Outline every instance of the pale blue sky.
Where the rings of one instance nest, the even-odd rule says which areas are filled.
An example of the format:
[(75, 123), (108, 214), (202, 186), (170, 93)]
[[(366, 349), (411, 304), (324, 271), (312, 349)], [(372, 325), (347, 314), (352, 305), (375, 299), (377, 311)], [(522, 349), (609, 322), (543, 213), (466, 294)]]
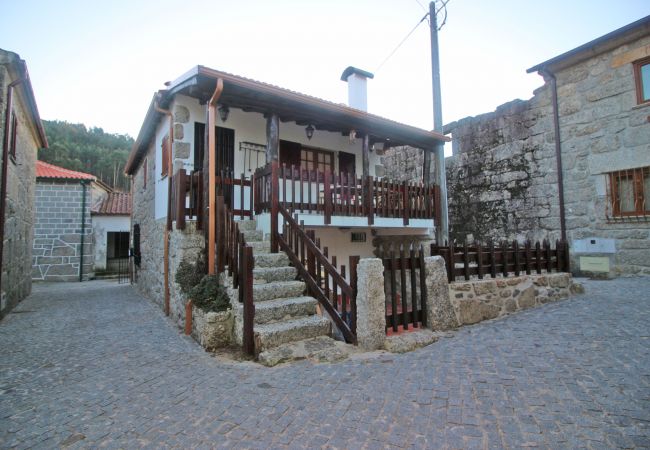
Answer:
[[(22, 0), (18, 2), (4, 2), (0, 19), (0, 48), (17, 52), (26, 60), (42, 117), (99, 126), (108, 131), (137, 135), (153, 92), (197, 64), (238, 74), (341, 103), (346, 102), (346, 85), (338, 79), (345, 66), (352, 65), (372, 72), (424, 15), (425, 0), (232, 1), (168, 0), (57, 1)], [(537, 74), (526, 74), (525, 69), (650, 14), (649, 0), (545, 0), (450, 0), (447, 23), (440, 33), (443, 113), (444, 123), (493, 110), (500, 104), (518, 98), (527, 99), (542, 82)], [(431, 81), (428, 26), (425, 22), (381, 69), (369, 86), (369, 112), (427, 129), (432, 128)]]

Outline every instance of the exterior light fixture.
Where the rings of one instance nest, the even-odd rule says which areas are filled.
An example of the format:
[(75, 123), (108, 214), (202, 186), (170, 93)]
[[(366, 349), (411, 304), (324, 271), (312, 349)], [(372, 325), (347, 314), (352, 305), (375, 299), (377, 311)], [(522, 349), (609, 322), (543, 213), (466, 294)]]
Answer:
[(315, 129), (310, 123), (305, 129), (306, 135), (310, 141), (313, 136)]
[(229, 107), (225, 105), (221, 105), (218, 109), (219, 115), (223, 123), (224, 122), (225, 123), (229, 115)]
[(351, 145), (356, 143), (356, 130), (352, 129), (349, 134), (349, 140)]

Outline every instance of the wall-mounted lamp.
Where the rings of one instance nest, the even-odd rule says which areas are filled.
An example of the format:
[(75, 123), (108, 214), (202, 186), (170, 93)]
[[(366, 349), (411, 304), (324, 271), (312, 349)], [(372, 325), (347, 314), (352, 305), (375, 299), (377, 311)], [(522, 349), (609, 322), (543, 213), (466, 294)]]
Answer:
[(310, 141), (313, 136), (315, 129), (310, 123), (305, 129), (306, 135)]
[(224, 122), (225, 123), (229, 115), (229, 107), (226, 105), (221, 105), (218, 109), (219, 115), (223, 123)]

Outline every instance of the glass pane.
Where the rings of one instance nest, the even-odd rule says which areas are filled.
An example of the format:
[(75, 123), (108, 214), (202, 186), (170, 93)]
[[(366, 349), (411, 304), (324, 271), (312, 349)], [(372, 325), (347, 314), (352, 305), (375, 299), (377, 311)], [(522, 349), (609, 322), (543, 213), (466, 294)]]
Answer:
[(635, 212), (634, 201), (634, 193), (633, 178), (620, 178), (618, 181), (618, 193), (620, 201), (620, 211), (624, 213), (625, 212)]
[(640, 70), (641, 76), (641, 80), (642, 96), (644, 102), (650, 100), (650, 63), (642, 66)]

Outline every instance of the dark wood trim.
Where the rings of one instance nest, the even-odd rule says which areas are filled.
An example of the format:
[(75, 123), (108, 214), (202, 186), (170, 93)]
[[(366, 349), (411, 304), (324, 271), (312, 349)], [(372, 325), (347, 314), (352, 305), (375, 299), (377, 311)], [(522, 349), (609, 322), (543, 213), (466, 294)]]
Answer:
[[(650, 57), (647, 57), (640, 60), (633, 62), (633, 67), (635, 82), (637, 104), (641, 104), (650, 102), (650, 86), (647, 86), (649, 92), (645, 93), (643, 87), (641, 72), (642, 67), (650, 64)], [(648, 98), (644, 100), (644, 93)]]

